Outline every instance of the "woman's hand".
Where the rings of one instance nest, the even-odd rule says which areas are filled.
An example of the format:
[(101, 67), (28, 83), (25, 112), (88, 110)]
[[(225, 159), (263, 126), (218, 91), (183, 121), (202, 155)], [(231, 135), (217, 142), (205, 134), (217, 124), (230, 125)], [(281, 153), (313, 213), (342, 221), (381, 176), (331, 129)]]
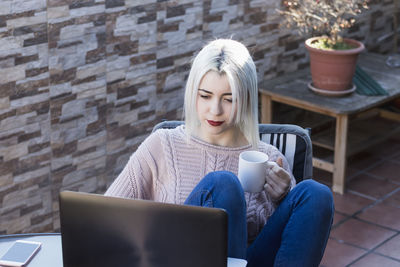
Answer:
[(277, 161), (268, 163), (272, 166), (267, 169), (267, 175), (266, 184), (263, 186), (274, 202), (278, 202), (286, 196), (290, 189), (291, 179), (290, 174), (285, 170), (281, 167), (283, 166), (281, 157), (278, 157)]

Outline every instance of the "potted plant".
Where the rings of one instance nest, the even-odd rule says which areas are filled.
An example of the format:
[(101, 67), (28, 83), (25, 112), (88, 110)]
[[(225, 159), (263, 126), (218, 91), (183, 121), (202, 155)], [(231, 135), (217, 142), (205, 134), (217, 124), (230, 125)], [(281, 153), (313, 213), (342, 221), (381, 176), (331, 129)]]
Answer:
[(368, 8), (367, 4), (367, 0), (286, 0), (282, 2), (286, 9), (277, 11), (284, 17), (282, 24), (289, 28), (295, 29), (301, 34), (316, 36), (306, 40), (305, 45), (310, 55), (310, 65), (312, 80), (312, 84), (309, 85), (311, 89), (320, 93), (332, 94), (334, 95), (351, 92), (356, 89), (352, 84), (352, 78), (354, 74), (358, 54), (365, 48), (361, 42), (351, 39), (342, 38), (341, 34), (344, 30), (349, 28), (354, 25), (356, 16), (364, 9)]

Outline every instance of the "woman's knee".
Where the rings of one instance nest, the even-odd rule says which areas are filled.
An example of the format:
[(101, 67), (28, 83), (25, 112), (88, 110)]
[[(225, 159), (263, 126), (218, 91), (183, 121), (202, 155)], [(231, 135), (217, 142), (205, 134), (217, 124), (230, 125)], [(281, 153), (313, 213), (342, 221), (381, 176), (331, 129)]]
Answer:
[(315, 205), (321, 206), (329, 212), (333, 214), (334, 210), (334, 206), (333, 195), (329, 187), (323, 184), (319, 183), (314, 180), (310, 179), (308, 179), (299, 183), (295, 188), (298, 187), (299, 190), (305, 195), (307, 199), (315, 203)]
[(244, 193), (241, 185), (237, 177), (234, 173), (227, 171), (214, 171), (216, 172), (211, 172), (206, 175), (203, 179), (204, 183), (211, 184), (214, 189), (215, 190), (221, 193), (225, 194), (229, 194), (233, 196), (242, 195), (244, 195)]
[(215, 171), (207, 174), (203, 179), (204, 180), (208, 183), (212, 183), (214, 186), (218, 187), (227, 188), (225, 187), (237, 189), (241, 187), (240, 183), (237, 177), (234, 173), (227, 171)]

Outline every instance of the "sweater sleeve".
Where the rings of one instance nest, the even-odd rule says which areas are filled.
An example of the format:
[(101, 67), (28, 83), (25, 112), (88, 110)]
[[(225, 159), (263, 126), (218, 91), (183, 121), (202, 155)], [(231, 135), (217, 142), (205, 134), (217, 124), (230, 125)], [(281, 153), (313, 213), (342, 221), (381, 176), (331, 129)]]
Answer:
[[(156, 132), (147, 137), (138, 148), (130, 157), (128, 162), (122, 171), (105, 193), (105, 195), (127, 198), (149, 199), (153, 199), (154, 191), (153, 181), (158, 174), (156, 160), (154, 155), (160, 155), (161, 151), (159, 143), (161, 143)], [(157, 151), (153, 151), (153, 149), (158, 147)]]
[(288, 172), (291, 178), (291, 189), (293, 189), (296, 184), (296, 181), (290, 168), (290, 166), (285, 156), (275, 147), (271, 145), (266, 145), (268, 146), (267, 151), (268, 151), (267, 153), (269, 157), (269, 160), (275, 162), (277, 161), (278, 157), (280, 157), (282, 158), (283, 168), (284, 169)]

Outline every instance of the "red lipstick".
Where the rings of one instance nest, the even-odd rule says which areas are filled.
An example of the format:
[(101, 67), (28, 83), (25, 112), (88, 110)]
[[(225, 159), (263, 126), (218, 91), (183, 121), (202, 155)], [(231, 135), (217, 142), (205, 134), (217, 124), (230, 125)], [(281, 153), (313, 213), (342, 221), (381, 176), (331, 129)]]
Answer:
[(207, 120), (208, 123), (212, 126), (219, 126), (224, 123), (222, 122), (224, 121), (217, 121)]

